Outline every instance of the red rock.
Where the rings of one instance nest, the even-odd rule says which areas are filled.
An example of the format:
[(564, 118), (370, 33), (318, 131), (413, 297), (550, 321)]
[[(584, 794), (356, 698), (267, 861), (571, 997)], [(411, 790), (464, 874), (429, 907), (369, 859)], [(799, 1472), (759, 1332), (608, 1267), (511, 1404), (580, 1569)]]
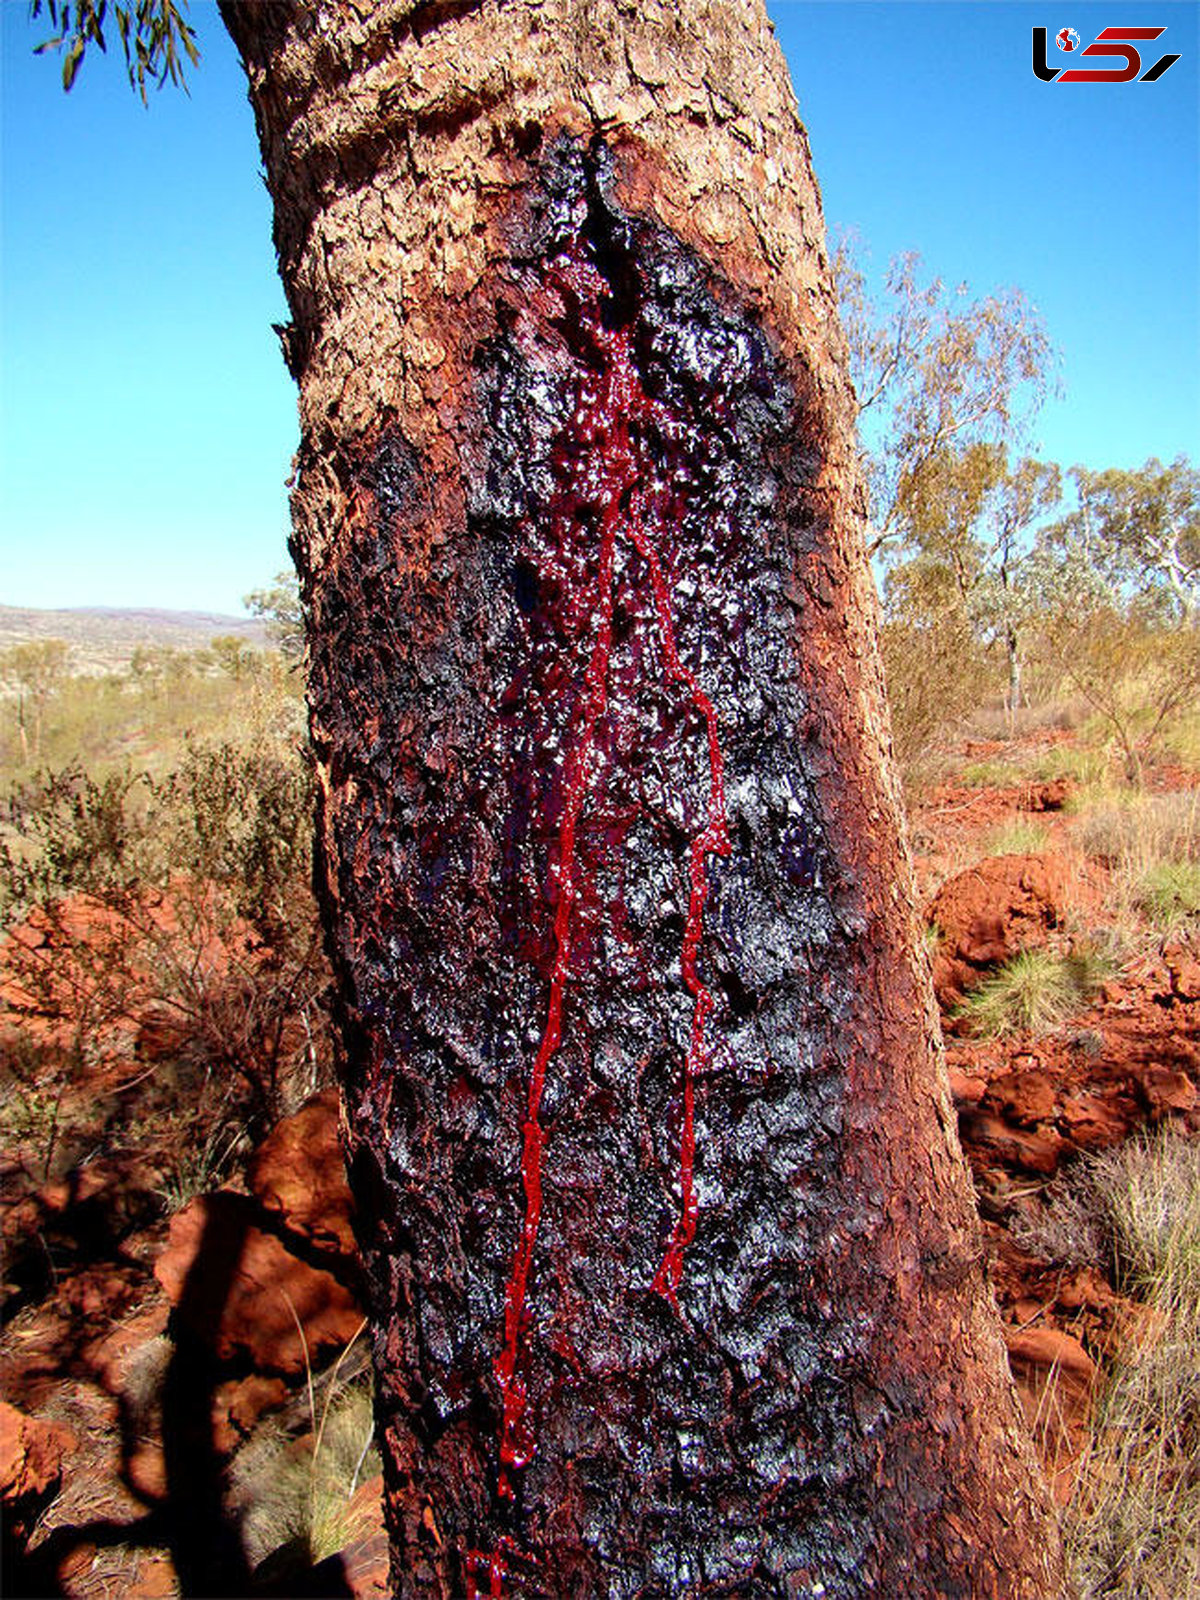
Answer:
[(960, 1109), (977, 1106), (983, 1098), (988, 1088), (986, 1079), (971, 1076), (956, 1066), (949, 1066), (948, 1071), (950, 1092), (956, 1107)]
[(329, 1273), (315, 1268), (288, 1251), (279, 1239), (259, 1225), (264, 1215), (246, 1196), (222, 1193), (195, 1199), (172, 1220), (167, 1246), (153, 1269), (173, 1302), (178, 1319), (221, 1360), (244, 1356), (261, 1372), (297, 1373), (322, 1350), (347, 1344), (360, 1326), (362, 1314), (350, 1290)]
[(1096, 1365), (1076, 1338), (1058, 1329), (1042, 1326), (1020, 1329), (1005, 1329), (1005, 1339), (1011, 1365), (1025, 1369), (1040, 1368), (1048, 1371), (1052, 1369), (1091, 1386), (1095, 1381), (1097, 1373)]
[(961, 1120), (962, 1139), (976, 1158), (986, 1157), (988, 1162), (998, 1162), (1019, 1167), (1025, 1170), (1049, 1175), (1056, 1171), (1061, 1160), (1071, 1147), (1060, 1135), (1053, 1131), (1031, 1132), (1011, 1127), (998, 1117), (981, 1110), (964, 1113)]
[(173, 1600), (180, 1592), (179, 1582), (172, 1562), (167, 1554), (143, 1554), (140, 1558), (135, 1576), (130, 1585), (124, 1592), (125, 1600)]
[(157, 1062), (178, 1057), (183, 1053), (195, 1031), (195, 1022), (179, 1007), (167, 1001), (154, 1000), (145, 1004), (136, 1020), (135, 1052), (138, 1056), (148, 1061)]
[[(165, 1363), (168, 1344), (162, 1337), (167, 1323), (169, 1307), (165, 1298), (154, 1288), (151, 1295), (126, 1317), (83, 1346), (83, 1352), (90, 1370), (111, 1393), (125, 1392), (129, 1386), (131, 1373), (156, 1354), (161, 1362)], [(148, 1350), (153, 1344), (158, 1346), (157, 1351)]]
[(72, 1197), (71, 1185), (67, 1181), (60, 1179), (46, 1182), (36, 1191), (35, 1200), (45, 1213), (53, 1215), (63, 1212), (70, 1205)]
[(247, 1175), (249, 1187), (268, 1211), (275, 1213), (287, 1231), (299, 1233), (318, 1248), (357, 1260), (357, 1247), (353, 1231), (353, 1203), (346, 1178), (338, 1130), (339, 1102), (337, 1090), (329, 1090), (310, 1099), (296, 1114), (279, 1122), (252, 1158)]
[(1196, 1105), (1197, 1095), (1195, 1085), (1186, 1073), (1163, 1067), (1152, 1067), (1143, 1070), (1138, 1077), (1138, 1085), (1153, 1116), (1159, 1118), (1174, 1112), (1188, 1112)]
[(1062, 810), (1075, 791), (1076, 785), (1069, 777), (1029, 784), (1018, 799), (1018, 809), (1030, 813), (1041, 813)]
[(1023, 1128), (1031, 1128), (1054, 1119), (1056, 1109), (1056, 1096), (1053, 1082), (1046, 1072), (1036, 1069), (1004, 1074), (989, 1082), (983, 1102), (986, 1109), (996, 1111), (1005, 1121)]
[(215, 1447), (222, 1453), (231, 1454), (250, 1434), (263, 1413), (284, 1404), (292, 1392), (281, 1378), (254, 1373), (242, 1379), (228, 1381), (217, 1386), (213, 1396), (213, 1439)]
[(4, 1401), (0, 1401), (0, 1499), (9, 1504), (39, 1498), (56, 1486), (61, 1478), (64, 1458), (74, 1450), (77, 1442), (73, 1434), (64, 1427), (26, 1414)]
[[(78, 1543), (71, 1544), (56, 1565), (55, 1573), (62, 1595), (72, 1595), (88, 1591), (85, 1586), (93, 1575), (98, 1553), (96, 1544), (88, 1540), (83, 1540)], [(80, 1585), (79, 1590), (74, 1587), (77, 1581)]]
[(1057, 1307), (1065, 1311), (1096, 1310), (1107, 1311), (1111, 1308), (1123, 1306), (1124, 1302), (1101, 1275), (1094, 1268), (1080, 1268), (1061, 1276), (1058, 1287)]
[(353, 1543), (346, 1548), (341, 1554), (344, 1576), (354, 1600), (378, 1600), (390, 1594), (389, 1547), (383, 1515), (383, 1475), (378, 1475), (359, 1487), (351, 1502), (350, 1513), (359, 1532)]
[(169, 1491), (166, 1463), (162, 1441), (156, 1438), (139, 1440), (130, 1450), (124, 1464), (124, 1474), (129, 1486), (139, 1497), (148, 1502), (161, 1501), (165, 1499)]
[(1200, 962), (1189, 951), (1179, 946), (1173, 946), (1165, 952), (1165, 961), (1170, 977), (1170, 988), (1173, 995), (1181, 1001), (1200, 1001)]
[(60, 1281), (58, 1295), (60, 1304), (67, 1305), (80, 1321), (94, 1325), (105, 1325), (126, 1314), (139, 1300), (145, 1289), (140, 1275), (125, 1267), (101, 1262), (87, 1267)]
[(1129, 1131), (1129, 1120), (1109, 1101), (1098, 1095), (1079, 1095), (1064, 1098), (1059, 1107), (1056, 1121), (1059, 1128), (1077, 1148), (1092, 1150), (1106, 1148), (1124, 1138)]

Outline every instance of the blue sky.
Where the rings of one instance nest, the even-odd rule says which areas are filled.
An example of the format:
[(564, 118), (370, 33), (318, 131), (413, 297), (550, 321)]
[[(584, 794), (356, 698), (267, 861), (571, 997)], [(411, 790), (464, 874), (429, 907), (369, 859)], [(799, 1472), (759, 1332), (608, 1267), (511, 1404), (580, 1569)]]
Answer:
[[(154, 605), (230, 611), (286, 561), (286, 478), (296, 439), (295, 400), (269, 324), (286, 318), (270, 240), (270, 213), (240, 71), (212, 5), (192, 5), (204, 57), (187, 97), (164, 90), (143, 110), (113, 56), (86, 60), (71, 96), (61, 95), (56, 62), (34, 56), (25, 3), (7, 0), (0, 7), (3, 75), (0, 266), (3, 402), (0, 472), (0, 602), (23, 605)], [(918, 248), (930, 270), (977, 293), (1017, 284), (1039, 308), (1061, 353), (1065, 396), (1045, 409), (1036, 432), (1042, 452), (1066, 465), (1136, 465), (1150, 455), (1200, 454), (1200, 98), (1197, 92), (1197, 7), (1179, 0), (1043, 5), (872, 0), (775, 0), (769, 5), (791, 68), (831, 226), (856, 227), (880, 272), (895, 252)], [(1166, 26), (1159, 46), (1183, 57), (1156, 85), (1042, 85), (1030, 73), (1030, 29), (1057, 29), (1071, 25), (1086, 44), (1106, 25)]]

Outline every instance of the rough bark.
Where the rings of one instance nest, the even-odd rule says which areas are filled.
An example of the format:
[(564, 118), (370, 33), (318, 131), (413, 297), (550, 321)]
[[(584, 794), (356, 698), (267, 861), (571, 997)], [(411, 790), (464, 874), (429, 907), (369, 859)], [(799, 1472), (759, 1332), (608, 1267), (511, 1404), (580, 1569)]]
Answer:
[(309, 619), (312, 731), (321, 780), (317, 878), (339, 980), (349, 1158), (370, 1282), (397, 1594), (1046, 1596), (1062, 1588), (1058, 1541), (1008, 1377), (943, 1076), (891, 772), (843, 354), (805, 137), (761, 0), (327, 2), (222, 7), (249, 72), (293, 322), (284, 345), (301, 390), (294, 543)]

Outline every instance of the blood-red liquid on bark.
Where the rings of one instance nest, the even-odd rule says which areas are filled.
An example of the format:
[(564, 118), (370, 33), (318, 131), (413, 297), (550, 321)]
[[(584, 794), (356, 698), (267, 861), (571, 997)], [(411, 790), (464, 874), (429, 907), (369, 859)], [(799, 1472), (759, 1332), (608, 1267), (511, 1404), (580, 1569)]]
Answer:
[[(553, 928), (553, 959), (545, 1023), (529, 1077), (521, 1161), (525, 1210), (505, 1294), (503, 1344), (494, 1367), (502, 1398), (499, 1436), (497, 1493), (507, 1503), (515, 1498), (514, 1475), (529, 1462), (537, 1443), (527, 1415), (529, 1396), (525, 1371), (528, 1290), (543, 1202), (542, 1174), (546, 1137), (540, 1114), (547, 1077), (563, 1038), (572, 955), (573, 915), (582, 887), (575, 837), (599, 766), (597, 726), (609, 705), (618, 544), (625, 540), (645, 565), (651, 587), (658, 651), (668, 682), (681, 686), (704, 726), (710, 780), (706, 825), (691, 839), (688, 852), (688, 907), (679, 956), (682, 981), (694, 1004), (680, 1084), (679, 1209), (651, 1287), (676, 1308), (686, 1249), (695, 1236), (698, 1212), (695, 1188), (695, 1082), (704, 1062), (706, 1023), (716, 1003), (698, 971), (708, 884), (707, 857), (729, 854), (720, 730), (715, 706), (679, 653), (672, 588), (662, 556), (670, 546), (673, 493), (656, 480), (643, 428), (648, 421), (672, 430), (678, 424), (642, 387), (629, 326), (609, 326), (612, 289), (578, 244), (560, 253), (548, 269), (551, 287), (560, 293), (598, 357), (598, 368), (584, 380), (568, 430), (576, 450), (583, 446), (584, 466), (574, 460), (575, 487), (556, 508), (556, 517), (571, 517), (581, 502), (600, 506), (599, 533), (589, 602), (593, 628), (578, 717), (571, 731), (553, 867), (557, 897)], [(486, 1565), (489, 1596), (499, 1600), (506, 1574), (505, 1557), (516, 1548), (507, 1538), (489, 1556), (475, 1550), (468, 1558), (468, 1593), (478, 1596), (478, 1573)]]

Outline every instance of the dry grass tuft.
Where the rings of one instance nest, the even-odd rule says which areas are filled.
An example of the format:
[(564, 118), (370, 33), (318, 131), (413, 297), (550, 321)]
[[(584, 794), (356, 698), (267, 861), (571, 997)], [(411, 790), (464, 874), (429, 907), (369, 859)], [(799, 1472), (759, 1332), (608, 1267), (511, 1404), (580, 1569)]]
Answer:
[(1036, 854), (1046, 849), (1049, 841), (1049, 831), (1044, 825), (1020, 818), (1015, 818), (1006, 825), (991, 831), (984, 839), (984, 854), (989, 857), (995, 856)]
[(1091, 1180), (1108, 1220), (1123, 1292), (1138, 1295), (1147, 1305), (1142, 1341), (1112, 1369), (1067, 1517), (1066, 1532), (1073, 1578), (1082, 1599), (1176, 1597), (1200, 1592), (1200, 1141), (1175, 1135), (1131, 1142), (1092, 1163)]
[(276, 1425), (267, 1425), (239, 1456), (234, 1471), (236, 1498), (243, 1504), (242, 1537), (251, 1565), (282, 1574), (315, 1565), (349, 1546), (370, 1532), (370, 1511), (353, 1501), (358, 1488), (381, 1470), (374, 1442), (375, 1430), (372, 1387), (369, 1374), (342, 1380), (343, 1368), (358, 1338), (357, 1333), (330, 1372), (318, 1378), (308, 1370), (309, 1431), (297, 1440)]
[(1147, 870), (1140, 879), (1137, 888), (1138, 903), (1155, 927), (1165, 933), (1175, 932), (1190, 918), (1200, 913), (1200, 862), (1189, 860), (1172, 860), (1161, 862)]
[(1043, 949), (1021, 950), (966, 996), (955, 1014), (966, 1019), (969, 1031), (978, 1038), (997, 1038), (1020, 1032), (1043, 1034), (1056, 1030), (1087, 1003), (1095, 991), (1115, 971), (1115, 959), (1103, 945), (1083, 945), (1065, 955)]

